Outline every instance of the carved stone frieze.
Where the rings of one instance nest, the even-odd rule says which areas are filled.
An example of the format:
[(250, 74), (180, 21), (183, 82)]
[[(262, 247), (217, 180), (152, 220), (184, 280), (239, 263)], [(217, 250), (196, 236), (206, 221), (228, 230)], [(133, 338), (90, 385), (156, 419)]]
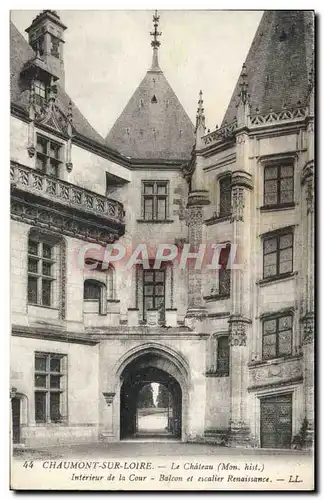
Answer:
[(115, 393), (111, 392), (104, 392), (102, 393), (105, 399), (106, 403), (108, 407), (111, 406), (112, 403), (115, 395)]
[(243, 221), (244, 203), (244, 188), (239, 186), (235, 186), (232, 190), (232, 216), (231, 220), (232, 222), (237, 221)]
[(302, 321), (303, 323), (303, 344), (310, 344), (314, 342), (314, 315), (313, 313), (309, 313), (304, 316), (304, 317)]
[(233, 319), (229, 321), (229, 344), (234, 347), (235, 346), (246, 346), (247, 336), (247, 322), (239, 319)]
[(25, 200), (19, 198), (11, 197), (11, 217), (15, 220), (21, 221), (34, 226), (50, 230), (57, 234), (69, 236), (91, 242), (103, 244), (112, 243), (118, 238), (118, 234), (103, 225), (100, 226), (91, 221), (74, 217), (73, 214), (55, 210), (47, 206), (40, 206), (26, 202)]

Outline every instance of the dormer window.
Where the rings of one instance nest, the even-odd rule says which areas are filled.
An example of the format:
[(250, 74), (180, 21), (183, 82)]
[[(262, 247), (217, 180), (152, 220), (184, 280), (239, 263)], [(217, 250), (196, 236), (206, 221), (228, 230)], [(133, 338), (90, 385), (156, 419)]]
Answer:
[(34, 83), (35, 103), (36, 105), (41, 106), (43, 105), (46, 99), (46, 87), (45, 83), (39, 80), (36, 80)]
[(45, 173), (54, 177), (59, 177), (59, 168), (61, 164), (62, 145), (52, 140), (41, 135), (37, 134), (37, 144), (36, 149), (37, 153), (36, 158), (36, 168), (43, 171)]

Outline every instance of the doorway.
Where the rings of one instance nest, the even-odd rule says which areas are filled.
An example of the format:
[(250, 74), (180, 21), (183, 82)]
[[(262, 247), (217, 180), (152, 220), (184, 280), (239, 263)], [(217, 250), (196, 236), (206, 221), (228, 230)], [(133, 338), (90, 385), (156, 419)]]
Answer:
[(20, 443), (21, 433), (21, 407), (21, 399), (15, 397), (11, 399), (12, 409), (12, 427), (13, 443), (16, 444)]
[(146, 438), (155, 439), (163, 438), (170, 439), (181, 439), (182, 412), (182, 393), (180, 385), (174, 377), (167, 372), (152, 365), (152, 355), (146, 356), (129, 364), (124, 371), (120, 394), (120, 439), (127, 439), (131, 438), (136, 439)]
[(261, 409), (261, 448), (291, 448), (292, 430), (292, 394), (286, 394), (284, 395), (278, 395), (260, 399)]

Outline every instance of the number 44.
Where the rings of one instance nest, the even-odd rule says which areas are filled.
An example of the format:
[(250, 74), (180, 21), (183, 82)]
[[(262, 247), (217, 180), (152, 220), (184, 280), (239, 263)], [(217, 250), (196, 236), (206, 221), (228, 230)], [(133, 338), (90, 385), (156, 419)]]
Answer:
[(33, 465), (33, 461), (25, 461), (23, 465), (23, 467), (27, 469), (29, 468), (33, 468), (34, 464)]

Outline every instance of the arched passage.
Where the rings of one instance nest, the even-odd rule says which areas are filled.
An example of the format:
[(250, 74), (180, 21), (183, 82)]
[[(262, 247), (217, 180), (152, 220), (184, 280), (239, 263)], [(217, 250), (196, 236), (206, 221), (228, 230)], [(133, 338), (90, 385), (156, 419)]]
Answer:
[(149, 383), (154, 383), (163, 384), (168, 390), (170, 394), (170, 411), (168, 428), (170, 437), (181, 438), (183, 433), (183, 422), (184, 410), (187, 400), (187, 382), (185, 377), (177, 365), (156, 350), (141, 353), (130, 361), (123, 369), (120, 376), (121, 380), (120, 389), (120, 438), (123, 439), (137, 436), (137, 414), (139, 394), (143, 387)]

